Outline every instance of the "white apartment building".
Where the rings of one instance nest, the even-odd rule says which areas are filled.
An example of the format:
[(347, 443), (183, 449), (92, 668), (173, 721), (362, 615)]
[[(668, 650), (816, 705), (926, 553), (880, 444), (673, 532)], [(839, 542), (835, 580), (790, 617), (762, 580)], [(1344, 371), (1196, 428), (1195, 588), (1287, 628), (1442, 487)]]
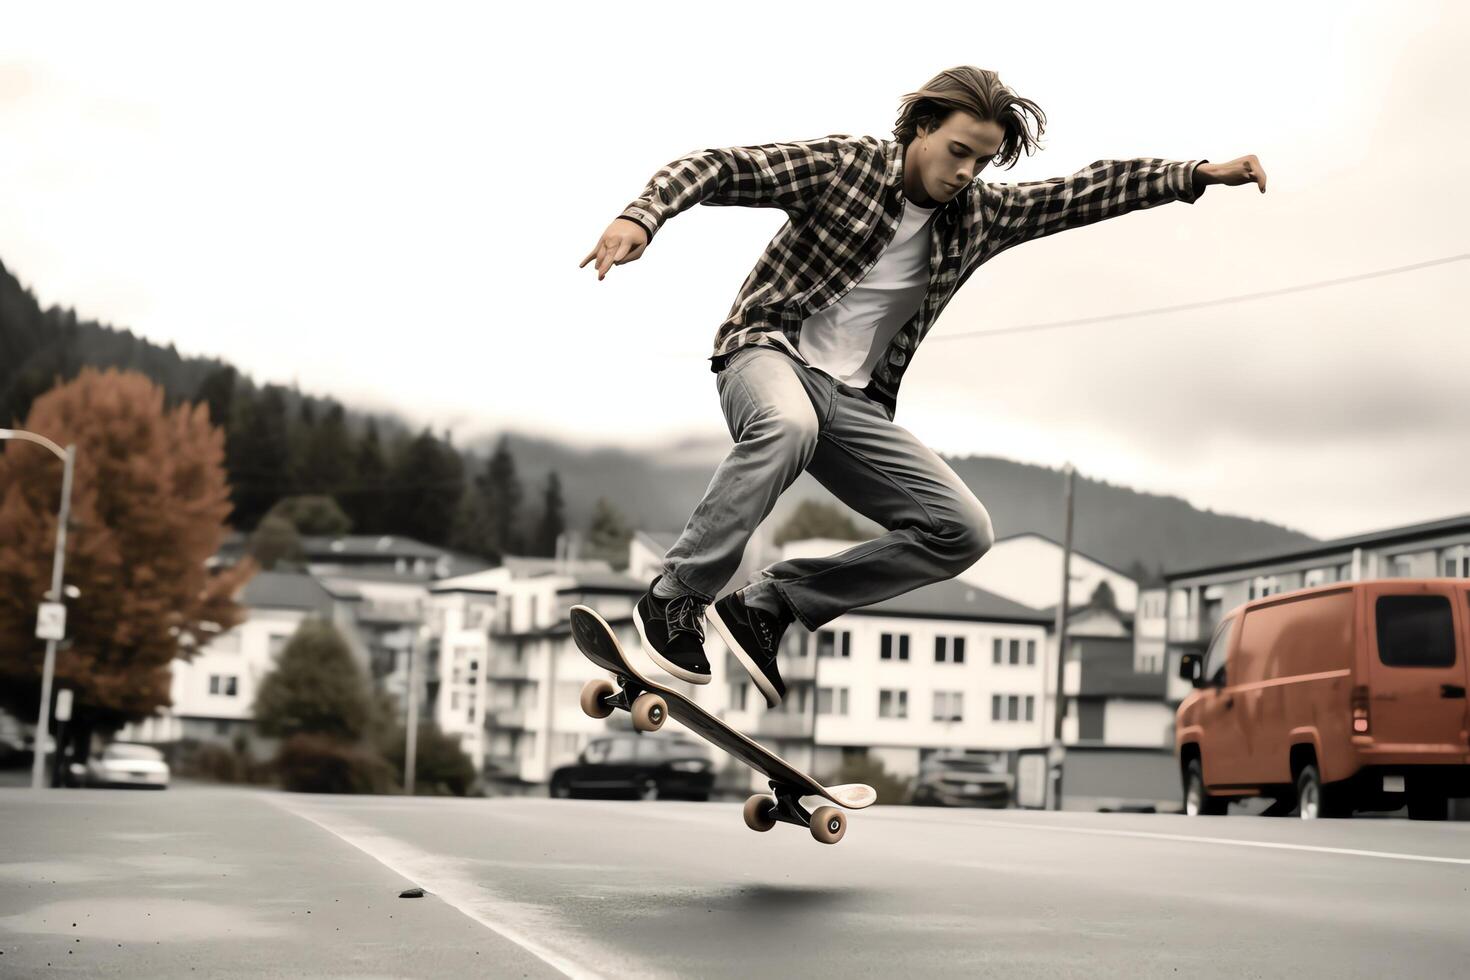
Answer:
[(175, 660), (171, 666), (171, 705), (154, 716), (123, 727), (118, 740), (163, 743), (184, 739), (228, 743), (240, 732), (254, 745), (261, 742), (254, 729), (253, 703), (262, 680), (274, 669), (276, 659), (305, 618), (321, 618), (335, 623), (350, 612), (351, 595), (333, 596), (318, 579), (306, 573), (261, 571), (247, 582), (236, 599), (248, 610), (244, 622), (206, 643), (191, 660)]
[[(954, 579), (845, 613), (812, 635), (795, 623), (788, 631), (780, 664), (788, 695), (780, 706), (771, 710), (717, 637), (711, 637), (712, 683), (693, 690), (702, 705), (769, 746), (782, 757), (823, 780), (837, 771), (845, 753), (860, 751), (882, 760), (887, 770), (900, 776), (915, 776), (926, 753), (956, 749), (1013, 750), (1045, 744), (1051, 717), (1048, 699), (1055, 675), (1045, 616), (1035, 610)], [(784, 546), (784, 557), (830, 554), (853, 543), (811, 538)], [(749, 774), (751, 787), (765, 789), (763, 776)]]
[[(1025, 532), (999, 539), (981, 559), (957, 577), (962, 581), (1018, 603), (1038, 609), (1054, 608), (1061, 602), (1061, 581), (1064, 546), (1041, 534)], [(1069, 573), (1069, 604), (1085, 603), (1100, 584), (1106, 582), (1112, 591), (1117, 608), (1124, 613), (1134, 614), (1138, 600), (1138, 585), (1129, 575), (1074, 549), (1071, 554)]]
[(435, 583), (432, 589), (430, 698), (441, 729), (457, 736), (481, 773), (501, 791), (516, 792), (544, 784), (555, 767), (573, 760), (591, 737), (627, 722), (620, 714), (604, 720), (589, 718), (580, 711), (579, 694), (585, 681), (605, 676), (578, 651), (569, 634), (568, 610), (578, 602), (593, 607), (617, 629), (624, 644), (636, 651), (639, 642), (631, 618), (633, 605), (647, 584), (610, 570), (607, 562), (510, 559), (504, 566)]
[(1179, 658), (1185, 652), (1203, 650), (1221, 617), (1236, 606), (1256, 598), (1334, 582), (1407, 577), (1470, 578), (1470, 513), (1458, 516), (1335, 539), (1283, 551), (1166, 572), (1167, 609), (1150, 606), (1155, 621), (1147, 626), (1151, 634), (1162, 629), (1167, 657), (1166, 674), (1170, 677), (1169, 700), (1177, 704), (1190, 690), (1189, 685), (1176, 677)]

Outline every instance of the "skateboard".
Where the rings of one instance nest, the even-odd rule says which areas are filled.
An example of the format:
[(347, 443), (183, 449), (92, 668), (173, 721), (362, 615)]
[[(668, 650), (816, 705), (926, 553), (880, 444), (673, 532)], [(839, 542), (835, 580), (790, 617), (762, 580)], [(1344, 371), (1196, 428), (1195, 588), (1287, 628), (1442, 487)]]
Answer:
[(614, 631), (597, 612), (580, 603), (570, 608), (571, 632), (578, 647), (588, 659), (617, 678), (618, 686), (605, 679), (590, 680), (582, 689), (580, 700), (582, 711), (592, 718), (606, 718), (616, 709), (629, 710), (635, 730), (656, 732), (670, 715), (686, 727), (768, 778), (772, 793), (752, 795), (745, 803), (743, 814), (746, 825), (757, 832), (769, 831), (778, 821), (807, 827), (817, 841), (834, 845), (846, 834), (847, 818), (842, 809), (825, 805), (809, 812), (800, 803), (802, 796), (819, 796), (846, 809), (862, 809), (876, 802), (877, 792), (867, 784), (855, 783), (827, 787), (721, 720), (684, 695), (644, 675), (632, 665)]

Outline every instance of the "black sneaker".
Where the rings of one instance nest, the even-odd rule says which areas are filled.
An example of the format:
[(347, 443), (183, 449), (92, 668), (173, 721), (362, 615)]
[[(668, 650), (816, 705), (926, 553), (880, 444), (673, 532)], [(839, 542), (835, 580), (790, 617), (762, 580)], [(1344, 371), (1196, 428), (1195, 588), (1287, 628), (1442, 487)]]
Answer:
[(653, 588), (661, 580), (661, 575), (655, 578), (648, 591), (636, 604), (633, 617), (645, 651), (654, 663), (674, 677), (696, 684), (708, 684), (711, 678), (711, 668), (704, 652), (703, 603), (694, 595), (684, 594), (667, 599), (654, 595)]
[(781, 637), (795, 617), (773, 615), (758, 608), (747, 606), (743, 600), (742, 589), (716, 601), (705, 614), (735, 656), (745, 668), (771, 708), (780, 705), (786, 690), (776, 662)]

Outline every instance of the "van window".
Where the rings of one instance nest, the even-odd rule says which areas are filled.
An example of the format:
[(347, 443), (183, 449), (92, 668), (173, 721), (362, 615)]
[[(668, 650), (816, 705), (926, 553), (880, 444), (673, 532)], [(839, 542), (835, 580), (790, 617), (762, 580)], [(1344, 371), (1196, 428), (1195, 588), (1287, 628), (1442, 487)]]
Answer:
[(1226, 662), (1230, 634), (1234, 623), (1234, 618), (1224, 620), (1217, 629), (1205, 655), (1203, 671), (1203, 675), (1211, 683), (1224, 683)]
[(1456, 661), (1455, 640), (1451, 608), (1447, 597), (1434, 595), (1388, 595), (1379, 597), (1376, 604), (1377, 637), (1380, 660), (1384, 665), (1398, 667), (1451, 667)]

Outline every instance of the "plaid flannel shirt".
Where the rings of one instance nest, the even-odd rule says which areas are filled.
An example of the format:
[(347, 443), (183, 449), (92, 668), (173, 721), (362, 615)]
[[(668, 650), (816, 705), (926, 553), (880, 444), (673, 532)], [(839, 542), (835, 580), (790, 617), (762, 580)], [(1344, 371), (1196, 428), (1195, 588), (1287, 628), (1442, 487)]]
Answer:
[[(660, 167), (642, 192), (619, 216), (642, 225), (651, 241), (666, 220), (696, 204), (780, 208), (789, 215), (744, 282), (727, 317), (716, 330), (710, 370), (718, 371), (735, 351), (753, 344), (774, 345), (805, 364), (798, 345), (803, 319), (837, 302), (865, 276), (894, 236), (902, 216), (904, 146), (896, 141), (838, 134), (807, 141), (700, 150)], [(929, 285), (918, 310), (896, 334), (875, 367), (867, 392), (893, 416), (901, 379), (922, 340), (956, 291), (980, 265), (1016, 244), (1171, 201), (1194, 203), (1193, 172), (1204, 160), (1183, 162), (1139, 157), (1131, 160), (1099, 160), (1071, 176), (1011, 184), (975, 180), (936, 211), (931, 232)]]

